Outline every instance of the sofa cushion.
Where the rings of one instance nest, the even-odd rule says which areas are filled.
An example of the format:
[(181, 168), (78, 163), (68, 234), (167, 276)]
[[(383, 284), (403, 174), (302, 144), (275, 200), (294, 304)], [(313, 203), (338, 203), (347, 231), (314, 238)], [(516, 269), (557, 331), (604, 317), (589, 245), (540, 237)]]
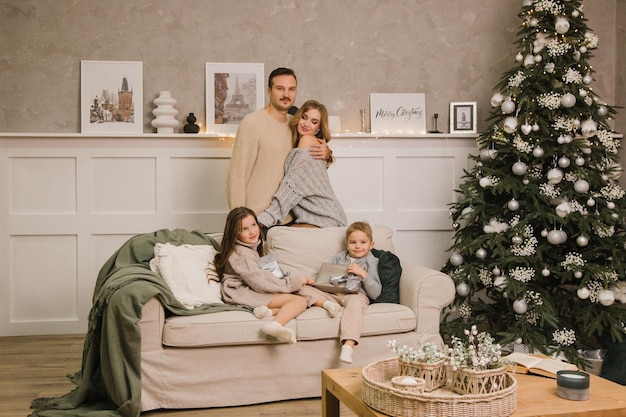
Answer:
[[(312, 228), (291, 227), (280, 226), (271, 228), (267, 232), (266, 251), (273, 253), (282, 270), (289, 273), (293, 276), (300, 276), (315, 277), (323, 262), (329, 262), (336, 254), (345, 249), (345, 233), (346, 227)], [(392, 230), (385, 226), (372, 225), (375, 248), (393, 252), (394, 248), (392, 240)]]
[[(163, 344), (172, 347), (196, 347), (253, 344), (277, 343), (277, 341), (262, 334), (259, 328), (273, 319), (267, 318), (260, 320), (255, 318), (253, 314), (241, 311), (230, 311), (190, 316), (175, 316), (167, 318), (163, 330)], [(381, 303), (368, 306), (364, 319), (362, 335), (367, 336), (402, 333), (416, 330), (416, 316), (410, 308), (402, 305), (396, 304)], [(286, 326), (295, 331), (299, 341), (339, 338), (340, 316), (336, 318), (330, 318), (325, 310), (319, 307), (313, 307), (300, 314), (296, 320), (291, 320)]]
[[(381, 303), (379, 304), (373, 304), (368, 307), (363, 320), (362, 336), (369, 336), (402, 333), (411, 331), (416, 329), (416, 317), (414, 312), (409, 307), (399, 304)], [(339, 337), (339, 328), (341, 315), (335, 318), (329, 318), (328, 314), (324, 309), (317, 307), (313, 307), (308, 309), (297, 317), (296, 323), (297, 331), (297, 339), (300, 341), (326, 339), (335, 338)]]
[[(226, 311), (216, 313), (186, 316), (173, 316), (166, 319), (163, 331), (163, 344), (172, 347), (196, 347), (268, 343), (274, 343), (279, 342), (264, 335), (260, 330), (262, 326), (271, 320), (271, 318), (257, 319), (252, 313), (243, 311)], [(293, 320), (286, 325), (296, 332), (296, 324)]]

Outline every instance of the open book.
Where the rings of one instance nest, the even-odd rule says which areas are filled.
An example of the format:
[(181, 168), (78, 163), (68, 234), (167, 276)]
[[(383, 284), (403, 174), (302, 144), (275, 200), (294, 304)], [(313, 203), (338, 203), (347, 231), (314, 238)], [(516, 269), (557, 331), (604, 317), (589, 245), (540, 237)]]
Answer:
[(552, 378), (556, 378), (557, 371), (564, 370), (575, 370), (579, 369), (575, 365), (555, 359), (550, 358), (543, 356), (535, 356), (518, 352), (514, 352), (503, 358), (512, 363), (513, 371), (517, 373), (532, 373)]

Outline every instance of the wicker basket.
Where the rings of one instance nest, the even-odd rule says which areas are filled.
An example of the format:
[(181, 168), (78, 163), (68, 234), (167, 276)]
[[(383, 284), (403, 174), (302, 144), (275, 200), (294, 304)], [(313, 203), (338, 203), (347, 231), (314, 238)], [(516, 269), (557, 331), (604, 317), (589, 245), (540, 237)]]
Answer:
[(488, 394), (496, 392), (502, 389), (506, 384), (506, 367), (501, 367), (496, 369), (482, 370), (459, 369), (451, 372), (451, 386), (452, 390), (462, 395), (469, 394)]
[(410, 363), (404, 362), (398, 359), (399, 375), (410, 376), (423, 379), (425, 380), (425, 391), (429, 392), (439, 388), (446, 384), (446, 372), (445, 359), (435, 363)]
[(362, 396), (365, 403), (376, 410), (394, 417), (421, 417), (444, 416), (467, 417), (503, 417), (511, 415), (516, 410), (517, 388), (517, 382), (511, 374), (506, 374), (505, 386), (499, 391), (488, 394), (461, 395), (453, 392), (448, 385), (431, 392), (416, 393), (399, 390), (392, 386), (391, 379), (398, 375), (399, 369), (397, 358), (392, 358), (375, 362), (363, 368), (362, 375)]

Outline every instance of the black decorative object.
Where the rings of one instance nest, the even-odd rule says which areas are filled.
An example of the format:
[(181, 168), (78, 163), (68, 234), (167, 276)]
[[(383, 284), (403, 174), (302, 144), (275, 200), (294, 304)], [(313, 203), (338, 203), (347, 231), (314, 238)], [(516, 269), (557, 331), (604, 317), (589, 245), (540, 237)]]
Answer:
[(429, 131), (429, 133), (443, 133), (439, 131), (438, 130), (437, 125), (438, 117), (439, 117), (438, 113), (434, 113), (433, 118), (434, 116), (434, 130)]
[(186, 119), (188, 123), (184, 126), (183, 131), (184, 129), (184, 133), (198, 133), (200, 129), (200, 127), (199, 126), (195, 124), (196, 120), (197, 120), (194, 114), (195, 113), (189, 113), (188, 117)]

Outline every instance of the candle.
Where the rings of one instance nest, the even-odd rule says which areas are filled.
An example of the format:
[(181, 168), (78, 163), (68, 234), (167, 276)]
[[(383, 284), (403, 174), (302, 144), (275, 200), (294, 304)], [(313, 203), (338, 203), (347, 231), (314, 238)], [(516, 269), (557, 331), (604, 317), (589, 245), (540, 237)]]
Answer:
[(562, 398), (570, 400), (589, 400), (589, 393), (590, 379), (589, 374), (579, 371), (566, 371), (557, 371), (557, 395)]

